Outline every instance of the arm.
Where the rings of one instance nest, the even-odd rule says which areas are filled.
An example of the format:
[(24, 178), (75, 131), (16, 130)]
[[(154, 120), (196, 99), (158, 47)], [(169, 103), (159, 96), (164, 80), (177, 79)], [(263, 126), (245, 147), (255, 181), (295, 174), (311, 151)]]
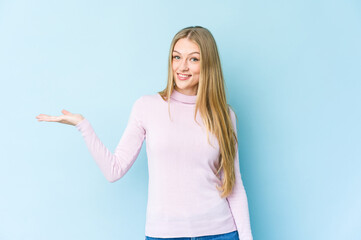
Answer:
[[(241, 178), (239, 162), (238, 144), (237, 143), (234, 165), (235, 163), (235, 176), (236, 178), (234, 187), (232, 192), (227, 198), (230, 208), (236, 224), (239, 235), (239, 240), (253, 240), (250, 224), (250, 219), (249, 214), (248, 203), (245, 189), (244, 188), (242, 178)], [(234, 130), (237, 136), (237, 131), (235, 114), (232, 109), (230, 109), (233, 126)]]
[(145, 130), (143, 126), (142, 109), (142, 103), (141, 105), (142, 98), (137, 99), (133, 105), (127, 126), (118, 144), (114, 153), (110, 152), (97, 136), (89, 121), (85, 118), (75, 126), (81, 132), (87, 146), (91, 154), (104, 175), (109, 182), (114, 182), (123, 177), (133, 164), (137, 158), (145, 138)]

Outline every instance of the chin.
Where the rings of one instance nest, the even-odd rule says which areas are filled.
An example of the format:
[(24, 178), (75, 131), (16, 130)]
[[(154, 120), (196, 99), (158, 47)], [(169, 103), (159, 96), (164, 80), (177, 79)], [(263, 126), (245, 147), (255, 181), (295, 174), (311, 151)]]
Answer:
[(176, 87), (179, 89), (183, 89), (182, 90), (189, 88), (189, 85), (187, 84), (185, 85), (176, 83)]

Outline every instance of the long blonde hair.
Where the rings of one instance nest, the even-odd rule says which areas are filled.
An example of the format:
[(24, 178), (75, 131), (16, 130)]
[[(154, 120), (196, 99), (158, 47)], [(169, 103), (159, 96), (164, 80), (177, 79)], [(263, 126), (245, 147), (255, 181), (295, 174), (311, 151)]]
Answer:
[(186, 38), (196, 43), (200, 50), (200, 61), (201, 67), (199, 79), (196, 105), (194, 118), (196, 122), (197, 109), (199, 111), (206, 129), (208, 144), (209, 142), (209, 132), (213, 133), (218, 140), (220, 153), (219, 164), (216, 175), (218, 176), (222, 169), (223, 173), (222, 186), (217, 188), (221, 193), (221, 197), (227, 197), (232, 191), (235, 181), (235, 173), (234, 164), (236, 152), (236, 143), (238, 143), (237, 136), (232, 126), (231, 114), (229, 110), (230, 106), (227, 103), (222, 70), (220, 60), (216, 43), (212, 35), (209, 30), (200, 26), (194, 26), (181, 29), (174, 37), (171, 43), (169, 54), (168, 67), (168, 79), (166, 88), (162, 91), (158, 92), (166, 102), (168, 100), (168, 112), (171, 119), (169, 108), (170, 104), (170, 96), (174, 89), (175, 82), (172, 67), (172, 55), (175, 44), (179, 39)]

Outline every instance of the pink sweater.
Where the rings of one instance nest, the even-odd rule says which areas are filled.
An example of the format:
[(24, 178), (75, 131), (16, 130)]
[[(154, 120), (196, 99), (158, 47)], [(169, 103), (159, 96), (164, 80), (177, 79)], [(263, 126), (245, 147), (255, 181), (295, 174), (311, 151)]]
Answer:
[[(222, 199), (215, 185), (221, 185), (221, 181), (215, 174), (218, 166), (219, 146), (216, 137), (210, 133), (210, 140), (214, 147), (208, 144), (205, 129), (198, 111), (197, 120), (200, 126), (194, 121), (194, 115), (196, 96), (185, 95), (175, 90), (171, 94), (171, 104), (170, 109), (172, 121), (169, 119), (167, 102), (163, 100), (159, 94), (141, 96), (134, 102), (127, 126), (113, 154), (99, 139), (88, 120), (84, 119), (75, 126), (81, 133), (92, 156), (108, 181), (115, 182), (124, 176), (136, 160), (145, 139), (149, 173), (148, 194), (145, 234), (150, 237), (161, 237), (165, 238), (180, 237), (193, 237), (226, 233), (238, 230), (240, 240), (252, 240), (247, 198), (241, 177), (239, 165), (238, 150), (235, 159), (236, 182), (233, 192), (229, 197)], [(236, 129), (236, 121), (234, 112), (230, 109), (234, 128)]]

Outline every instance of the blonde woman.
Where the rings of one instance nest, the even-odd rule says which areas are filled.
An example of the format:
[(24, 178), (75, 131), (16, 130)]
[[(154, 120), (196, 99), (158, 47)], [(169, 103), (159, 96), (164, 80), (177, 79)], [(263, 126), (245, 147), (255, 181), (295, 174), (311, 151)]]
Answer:
[(106, 178), (110, 182), (115, 182), (124, 176), (136, 160), (145, 139), (148, 160), (149, 176), (145, 239), (152, 240), (158, 239), (237, 240), (252, 240), (247, 197), (240, 174), (236, 122), (236, 115), (227, 102), (221, 65), (215, 40), (209, 30), (199, 26), (183, 28), (174, 37), (171, 43), (169, 55), (168, 82), (165, 89), (155, 94), (141, 96), (134, 102), (127, 126), (114, 152), (110, 152), (103, 144), (97, 136), (89, 121), (80, 114), (73, 114), (63, 109), (63, 116), (50, 116), (41, 114), (36, 117), (40, 121), (58, 122), (73, 125), (80, 131), (90, 152)]

